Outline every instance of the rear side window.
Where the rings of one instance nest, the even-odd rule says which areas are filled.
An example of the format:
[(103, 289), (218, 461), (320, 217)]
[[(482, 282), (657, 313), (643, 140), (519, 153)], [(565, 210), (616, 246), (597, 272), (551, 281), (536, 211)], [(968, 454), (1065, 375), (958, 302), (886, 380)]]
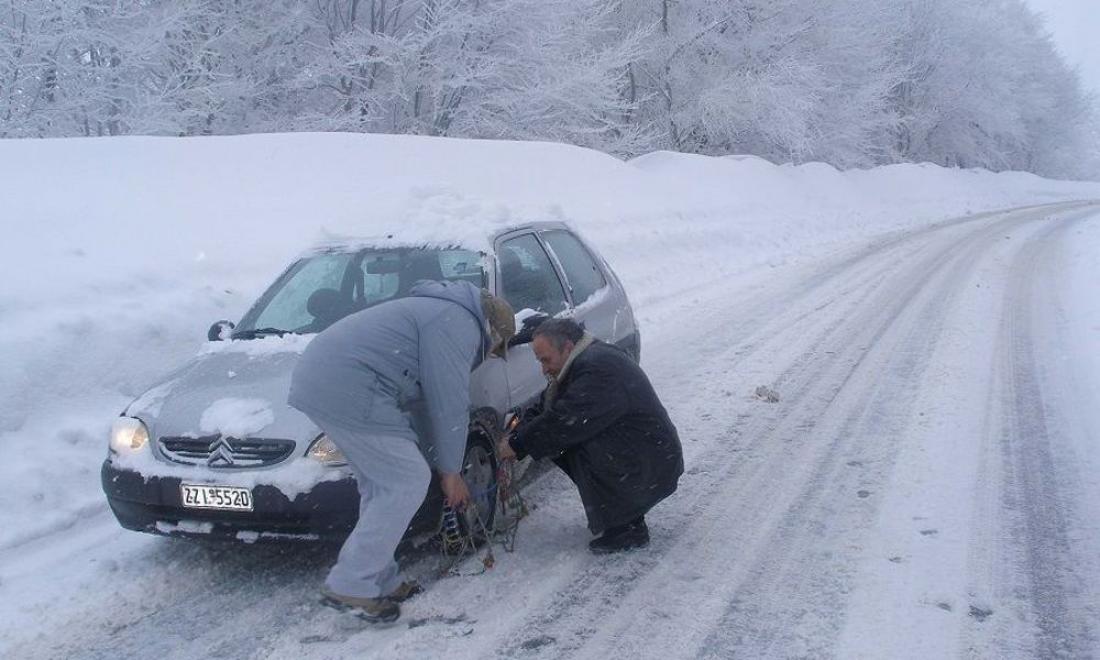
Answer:
[(580, 305), (599, 290), (605, 287), (607, 283), (594, 258), (576, 237), (565, 231), (556, 230), (544, 232), (542, 236), (559, 260), (572, 291), (574, 304)]
[(502, 242), (498, 255), (503, 296), (517, 312), (525, 308), (553, 315), (568, 307), (564, 290), (547, 254), (533, 234), (525, 234)]

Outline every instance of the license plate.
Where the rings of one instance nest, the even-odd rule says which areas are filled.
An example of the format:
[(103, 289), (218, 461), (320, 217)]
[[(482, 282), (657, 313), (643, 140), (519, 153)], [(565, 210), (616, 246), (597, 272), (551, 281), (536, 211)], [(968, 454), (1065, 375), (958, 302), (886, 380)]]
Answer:
[(203, 485), (181, 484), (181, 498), (184, 507), (191, 508), (248, 511), (253, 511), (253, 503), (251, 491), (246, 488)]

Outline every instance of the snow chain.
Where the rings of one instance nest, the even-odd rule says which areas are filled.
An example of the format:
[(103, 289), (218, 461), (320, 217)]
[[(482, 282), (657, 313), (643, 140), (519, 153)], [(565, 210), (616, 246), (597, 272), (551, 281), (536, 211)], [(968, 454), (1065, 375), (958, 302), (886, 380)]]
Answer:
[[(498, 467), (496, 475), (497, 510), (491, 530), (472, 499), (467, 505), (465, 517), (469, 524), (461, 524), (458, 513), (448, 506), (444, 507), (440, 540), (441, 554), (446, 560), (439, 576), (473, 576), (482, 574), (495, 565), (493, 546), (496, 542), (507, 552), (514, 552), (520, 519), (527, 515), (528, 509), (513, 480), (515, 461), (508, 461)], [(481, 560), (481, 568), (472, 572), (460, 572), (458, 566), (469, 557), (478, 555), (478, 537), (484, 540), (485, 553)]]

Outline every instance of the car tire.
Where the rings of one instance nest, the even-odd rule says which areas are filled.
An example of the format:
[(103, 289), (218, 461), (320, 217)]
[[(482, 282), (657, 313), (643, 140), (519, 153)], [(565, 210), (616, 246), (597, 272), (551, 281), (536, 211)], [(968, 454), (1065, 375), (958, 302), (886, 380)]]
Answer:
[(491, 444), (485, 435), (479, 433), (472, 436), (468, 443), (464, 459), (462, 474), (471, 494), (471, 500), (476, 506), (469, 506), (459, 517), (459, 521), (463, 528), (463, 532), (470, 532), (472, 537), (479, 542), (485, 540), (485, 530), (492, 531), (497, 509), (497, 460)]

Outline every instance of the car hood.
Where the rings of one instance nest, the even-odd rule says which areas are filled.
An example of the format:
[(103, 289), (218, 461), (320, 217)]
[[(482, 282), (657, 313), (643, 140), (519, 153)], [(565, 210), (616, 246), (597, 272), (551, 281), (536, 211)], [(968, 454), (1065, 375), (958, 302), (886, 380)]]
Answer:
[(124, 414), (141, 419), (148, 426), (151, 437), (223, 435), (233, 437), (260, 437), (290, 439), (301, 445), (312, 440), (320, 431), (306, 416), (286, 404), (292, 370), (312, 335), (261, 338), (260, 339), (212, 342), (204, 346), (198, 355), (129, 405)]

